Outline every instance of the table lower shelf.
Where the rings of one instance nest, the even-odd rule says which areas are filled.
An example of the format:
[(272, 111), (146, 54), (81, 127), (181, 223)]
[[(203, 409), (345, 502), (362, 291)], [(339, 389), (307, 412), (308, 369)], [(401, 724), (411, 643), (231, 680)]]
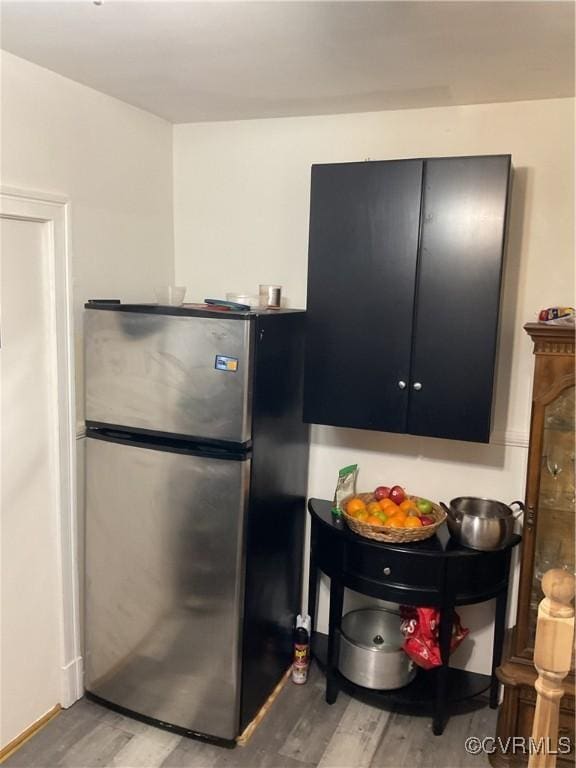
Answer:
[[(419, 669), (413, 681), (405, 687), (394, 690), (375, 690), (362, 687), (350, 681), (338, 672), (337, 679), (342, 690), (353, 693), (368, 702), (380, 706), (388, 706), (418, 708), (431, 711), (435, 702), (437, 669), (427, 671)], [(450, 668), (448, 672), (447, 693), (446, 701), (449, 704), (471, 699), (485, 692), (490, 688), (491, 676)], [(323, 670), (326, 666), (328, 636), (314, 631), (312, 638), (312, 653)]]

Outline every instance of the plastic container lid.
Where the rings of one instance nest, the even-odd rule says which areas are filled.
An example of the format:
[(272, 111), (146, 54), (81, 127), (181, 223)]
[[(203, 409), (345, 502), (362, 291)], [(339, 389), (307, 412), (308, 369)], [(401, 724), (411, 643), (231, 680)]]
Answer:
[(251, 308), (255, 308), (259, 307), (259, 297), (253, 295), (236, 293), (232, 292), (228, 292), (225, 294), (227, 302), (228, 301), (249, 305)]

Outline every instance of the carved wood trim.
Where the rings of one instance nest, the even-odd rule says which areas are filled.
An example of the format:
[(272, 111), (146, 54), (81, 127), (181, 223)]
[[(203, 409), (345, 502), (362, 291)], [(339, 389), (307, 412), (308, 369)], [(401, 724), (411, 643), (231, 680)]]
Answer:
[(537, 354), (568, 355), (575, 354), (575, 342), (561, 342), (550, 340), (538, 340), (535, 342), (534, 353)]
[[(573, 368), (574, 362), (567, 357), (568, 366), (563, 366), (569, 368), (568, 372), (562, 375), (559, 371), (554, 381), (547, 384), (543, 381), (538, 388), (534, 387), (533, 398), (533, 403), (544, 407), (552, 402), (566, 389), (575, 385), (575, 372)], [(555, 360), (559, 367), (563, 364)], [(541, 376), (542, 380), (546, 377)]]
[(575, 355), (575, 326), (570, 326), (550, 325), (543, 323), (529, 323), (523, 327), (531, 337), (534, 343), (534, 354), (539, 355)]

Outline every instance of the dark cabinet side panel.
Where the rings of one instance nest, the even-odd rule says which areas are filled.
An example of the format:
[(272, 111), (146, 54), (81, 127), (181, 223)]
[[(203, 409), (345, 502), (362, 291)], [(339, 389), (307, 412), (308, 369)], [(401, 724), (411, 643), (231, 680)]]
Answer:
[(240, 728), (241, 732), (252, 721), (291, 663), (293, 648), (293, 628), (296, 615), (300, 613), (310, 426), (302, 421), (302, 391), (305, 321), (305, 313), (269, 314), (258, 316), (256, 329), (254, 375), (252, 476), (246, 531), (246, 570)]
[[(417, 288), (408, 427), (409, 433), (483, 442), (489, 441), (507, 199), (510, 170), (510, 156), (433, 159), (426, 161), (424, 174), (421, 249)], [(421, 390), (413, 390), (416, 382), (421, 383)]]
[(308, 306), (304, 409), (304, 420), (315, 423), (401, 432), (406, 430), (407, 391), (397, 387), (400, 380), (408, 381), (422, 180), (422, 160), (356, 163), (314, 166), (312, 172), (308, 281)]

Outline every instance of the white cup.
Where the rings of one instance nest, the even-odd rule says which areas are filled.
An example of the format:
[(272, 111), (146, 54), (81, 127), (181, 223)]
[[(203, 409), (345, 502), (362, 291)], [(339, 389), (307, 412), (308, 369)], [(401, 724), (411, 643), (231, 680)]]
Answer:
[(165, 286), (162, 286), (155, 289), (155, 294), (159, 305), (166, 306), (178, 306), (182, 305), (186, 292), (186, 287), (169, 285)]

